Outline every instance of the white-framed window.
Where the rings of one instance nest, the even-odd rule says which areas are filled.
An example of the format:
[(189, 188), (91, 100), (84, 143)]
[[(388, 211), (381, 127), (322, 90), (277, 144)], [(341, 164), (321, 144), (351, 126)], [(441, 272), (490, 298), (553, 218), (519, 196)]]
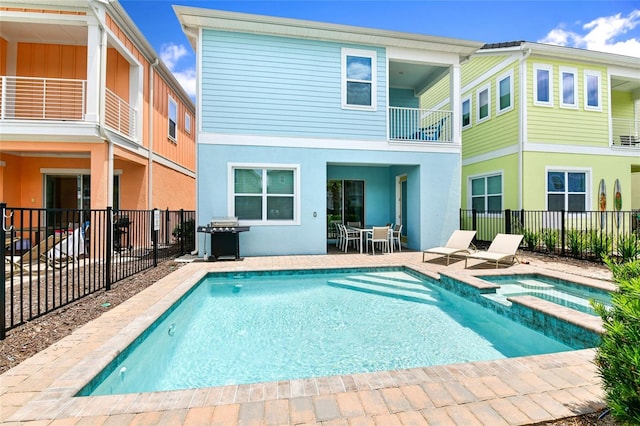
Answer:
[(470, 197), (470, 208), (482, 213), (489, 212), (501, 212), (503, 204), (503, 180), (502, 171), (489, 174), (469, 177), (468, 182)]
[(564, 210), (568, 212), (585, 212), (588, 208), (589, 202), (588, 198), (590, 182), (589, 171), (581, 169), (572, 170), (554, 169), (547, 169), (546, 174), (546, 185), (547, 211), (555, 211)]
[(477, 122), (479, 123), (489, 119), (490, 117), (490, 84), (487, 85), (479, 89), (476, 93), (477, 117)]
[(229, 164), (229, 192), (230, 196), (229, 205), (230, 216), (237, 217), (243, 224), (252, 225), (284, 225), (299, 224), (300, 201), (299, 196), (300, 192), (299, 187), (300, 178), (299, 173), (299, 165), (261, 164)]
[(559, 67), (559, 91), (560, 107), (567, 108), (577, 108), (578, 82), (577, 68)]
[(471, 115), (471, 95), (468, 95), (462, 99), (461, 111), (462, 115), (462, 129), (468, 128), (472, 126)]
[(376, 68), (377, 54), (373, 51), (343, 48), (341, 52), (342, 56), (342, 107), (350, 109), (376, 110), (377, 106)]
[(601, 111), (601, 75), (600, 71), (584, 70), (584, 96), (585, 102), (584, 106), (585, 110)]
[(189, 113), (187, 112), (185, 112), (184, 122), (184, 126), (186, 133), (191, 134), (191, 117)]
[(168, 101), (168, 138), (175, 142), (177, 141), (177, 128), (178, 122), (177, 124), (178, 107), (177, 103), (170, 95)]
[(533, 81), (534, 101), (534, 105), (543, 106), (553, 106), (552, 87), (553, 89), (553, 71), (551, 65), (539, 64), (534, 64), (533, 71), (534, 69)]
[(496, 110), (497, 114), (503, 113), (513, 109), (513, 71), (509, 71), (509, 72), (502, 76), (497, 79), (496, 90)]

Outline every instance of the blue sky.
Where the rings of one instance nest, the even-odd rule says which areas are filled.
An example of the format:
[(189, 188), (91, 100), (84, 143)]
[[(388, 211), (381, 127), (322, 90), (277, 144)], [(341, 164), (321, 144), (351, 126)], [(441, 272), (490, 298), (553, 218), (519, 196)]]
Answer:
[(195, 54), (182, 31), (171, 5), (179, 5), (300, 19), (463, 39), (489, 43), (520, 40), (548, 43), (640, 57), (640, 1), (507, 1), (363, 1), (301, 1), (267, 1), (143, 0), (120, 0), (121, 4), (188, 93), (195, 97)]

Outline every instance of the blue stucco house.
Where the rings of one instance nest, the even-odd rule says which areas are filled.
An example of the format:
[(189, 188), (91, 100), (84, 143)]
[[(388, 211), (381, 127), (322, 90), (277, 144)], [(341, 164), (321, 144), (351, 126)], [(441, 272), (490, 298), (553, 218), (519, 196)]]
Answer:
[[(238, 217), (241, 225), (250, 225), (252, 230), (241, 234), (241, 256), (326, 253), (336, 222), (359, 222), (366, 225), (403, 224), (403, 244), (413, 250), (442, 244), (459, 224), (461, 157), (460, 103), (444, 103), (432, 109), (421, 109), (421, 96), (430, 88), (439, 87), (448, 92), (439, 98), (460, 99), (460, 64), (483, 44), (478, 42), (323, 23), (178, 6), (173, 7), (197, 55), (197, 221), (201, 226), (215, 217)], [(205, 244), (201, 235), (199, 245), (201, 255)]]

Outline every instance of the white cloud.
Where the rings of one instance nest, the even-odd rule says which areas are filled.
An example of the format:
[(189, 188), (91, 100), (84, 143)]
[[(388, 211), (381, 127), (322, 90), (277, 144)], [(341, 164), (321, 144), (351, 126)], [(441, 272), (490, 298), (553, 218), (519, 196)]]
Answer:
[(619, 13), (613, 16), (601, 17), (595, 19), (583, 25), (580, 32), (571, 31), (567, 29), (562, 25), (552, 30), (539, 42), (563, 46), (576, 47), (585, 49), (640, 57), (640, 39), (633, 37), (627, 39), (623, 39), (626, 34), (640, 24), (640, 10), (634, 10), (624, 17)]
[(181, 69), (177, 69), (177, 65), (181, 59), (190, 56), (189, 50), (183, 45), (179, 45), (171, 43), (162, 46), (160, 54), (161, 59), (191, 98), (195, 98), (196, 92), (196, 75), (194, 67), (189, 67)]

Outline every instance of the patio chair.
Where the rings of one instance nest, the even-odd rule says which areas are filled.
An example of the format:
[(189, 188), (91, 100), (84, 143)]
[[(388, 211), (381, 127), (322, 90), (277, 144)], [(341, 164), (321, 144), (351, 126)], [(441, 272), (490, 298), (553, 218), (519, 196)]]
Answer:
[(397, 243), (399, 251), (401, 251), (401, 241), (400, 239), (403, 225), (399, 224), (401, 225), (396, 225), (391, 229), (390, 230), (389, 235), (391, 251), (392, 253), (395, 248), (396, 243)]
[(425, 254), (430, 253), (440, 254), (446, 256), (447, 265), (448, 267), (451, 255), (469, 254), (476, 248), (472, 243), (473, 238), (475, 237), (476, 231), (460, 230), (455, 230), (447, 241), (444, 246), (427, 249), (423, 251), (423, 262), (425, 262)]
[(51, 265), (61, 267), (63, 263), (70, 261), (75, 263), (78, 259), (79, 256), (85, 254), (85, 231), (89, 227), (88, 222), (76, 229), (64, 239), (63, 239), (47, 252), (47, 259)]
[(58, 243), (61, 241), (62, 237), (60, 234), (53, 234), (31, 247), (32, 248), (19, 256), (12, 256), (10, 261), (15, 272), (23, 271), (27, 273), (36, 273), (38, 272), (37, 268), (30, 268), (30, 265), (41, 261), (46, 262), (46, 252), (54, 247)]
[(341, 235), (340, 240), (341, 240), (341, 244), (340, 248), (345, 252), (347, 252), (349, 243), (353, 242), (357, 248), (360, 243), (361, 237), (359, 231), (349, 230), (345, 226), (341, 224), (337, 224), (339, 231)]
[(516, 255), (517, 251), (523, 238), (523, 235), (515, 234), (497, 234), (489, 247), (486, 251), (480, 251), (469, 254), (465, 258), (465, 268), (467, 268), (467, 261), (469, 258), (483, 260), (487, 262), (495, 262), (497, 269), (501, 261), (510, 260), (512, 264), (519, 260)]
[(373, 227), (371, 231), (369, 231), (367, 241), (367, 249), (368, 247), (368, 243), (371, 242), (372, 250), (372, 254), (375, 255), (375, 244), (378, 243), (384, 246), (387, 252), (389, 251), (389, 228), (385, 226), (383, 227)]

